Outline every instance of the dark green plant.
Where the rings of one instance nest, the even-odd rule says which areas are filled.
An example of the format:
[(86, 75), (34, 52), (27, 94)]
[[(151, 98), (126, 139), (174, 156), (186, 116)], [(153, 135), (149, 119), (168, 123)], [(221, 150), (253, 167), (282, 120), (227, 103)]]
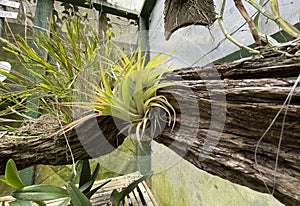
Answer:
[[(76, 164), (77, 172), (72, 174), (70, 180), (65, 188), (58, 187), (58, 186), (42, 184), (38, 185), (26, 186), (25, 187), (19, 175), (14, 161), (10, 159), (7, 163), (5, 173), (4, 179), (1, 179), (1, 181), (15, 189), (12, 194), (12, 196), (17, 199), (9, 205), (18, 205), (22, 206), (27, 205), (31, 205), (31, 202), (34, 202), (42, 206), (45, 205), (45, 201), (57, 199), (62, 198), (66, 199), (60, 204), (61, 206), (69, 204), (73, 206), (86, 206), (91, 205), (89, 200), (93, 194), (95, 194), (99, 189), (111, 181), (109, 180), (105, 182), (96, 188), (92, 189), (92, 187), (96, 179), (97, 175), (99, 171), (99, 163), (96, 167), (92, 173), (91, 172), (90, 164), (88, 160), (81, 160)], [(75, 185), (77, 179), (78, 179), (77, 176), (79, 176), (79, 184), (77, 188)]]
[(99, 163), (96, 165), (96, 167), (92, 173), (91, 174), (91, 169), (89, 160), (80, 160), (79, 163), (81, 166), (79, 184), (79, 189), (83, 191), (82, 192), (89, 200), (93, 194), (94, 194), (101, 188), (105, 185), (111, 181), (109, 180), (107, 181), (97, 187), (93, 189), (92, 188), (93, 185), (97, 177), (97, 175), (99, 171), (100, 166)]
[(144, 176), (136, 180), (130, 184), (125, 188), (121, 191), (119, 193), (116, 189), (114, 190), (113, 191), (110, 198), (111, 200), (112, 206), (119, 206), (126, 196), (130, 194), (138, 185), (140, 183), (144, 181), (152, 175), (148, 175), (150, 176)]
[[(97, 175), (99, 171), (99, 164), (97, 164), (92, 174), (90, 165), (89, 160), (81, 160), (77, 162), (76, 167), (76, 172), (73, 172), (69, 181), (65, 188), (47, 184), (34, 185), (30, 186), (25, 186), (20, 177), (18, 173), (17, 168), (14, 161), (11, 159), (7, 162), (4, 179), (0, 179), (4, 183), (15, 189), (12, 193), (12, 196), (17, 200), (10, 202), (10, 206), (31, 206), (33, 201), (34, 202), (41, 206), (46, 206), (45, 201), (66, 198), (59, 206), (65, 206), (69, 205), (74, 206), (91, 206), (90, 198), (102, 187), (110, 182), (109, 180), (98, 186), (93, 189), (91, 189), (96, 179)], [(126, 196), (130, 193), (137, 187), (139, 183), (145, 180), (151, 176), (149, 175), (140, 178), (134, 181), (121, 191), (113, 190), (110, 198), (113, 206), (119, 206)], [(74, 186), (79, 176), (79, 182), (78, 187)]]

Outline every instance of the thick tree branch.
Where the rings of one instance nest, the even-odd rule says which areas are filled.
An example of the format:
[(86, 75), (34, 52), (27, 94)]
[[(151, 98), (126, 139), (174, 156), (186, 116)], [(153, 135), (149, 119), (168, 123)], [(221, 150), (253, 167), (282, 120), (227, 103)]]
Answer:
[(115, 127), (114, 120), (110, 117), (104, 117), (96, 119), (91, 119), (85, 122), (77, 128), (70, 131), (64, 135), (54, 136), (53, 135), (40, 138), (12, 138), (5, 134), (0, 140), (0, 157), (1, 155), (0, 164), (0, 174), (4, 174), (5, 166), (8, 159), (13, 159), (16, 163), (19, 170), (36, 164), (55, 165), (62, 165), (71, 164), (72, 162), (71, 154), (67, 146), (66, 138), (68, 140), (75, 160), (93, 158), (110, 153), (116, 148), (123, 143), (125, 138), (123, 135), (119, 135), (119, 130)]
[[(215, 66), (223, 81), (215, 81), (216, 77), (211, 72), (212, 68), (192, 68), (182, 69), (172, 74), (169, 78), (178, 83), (180, 82), (192, 88), (198, 100), (201, 121), (199, 125), (191, 124), (196, 117), (192, 114), (196, 112), (190, 111), (188, 121), (181, 121), (176, 128), (183, 127), (185, 131), (194, 131), (198, 129), (197, 138), (190, 135), (179, 134), (165, 130), (156, 141), (168, 146), (174, 151), (199, 168), (241, 185), (244, 185), (260, 192), (272, 193), (274, 185), (274, 175), (276, 176), (275, 181), (274, 196), (283, 203), (287, 205), (300, 205), (300, 192), (297, 188), (300, 183), (300, 159), (299, 155), (300, 135), (300, 125), (299, 121), (300, 107), (300, 86), (297, 86), (287, 113), (284, 131), (279, 153), (277, 172), (274, 171), (277, 151), (284, 112), (282, 112), (272, 128), (258, 145), (257, 158), (258, 165), (255, 164), (255, 150), (260, 138), (268, 127), (286, 99), (300, 72), (299, 60), (293, 58), (289, 59), (278, 56), (265, 59), (252, 59), (241, 63)], [(211, 106), (215, 105), (222, 110), (223, 102), (216, 100), (212, 100), (211, 93), (207, 92), (208, 85), (213, 85), (221, 82), (224, 86), (226, 97), (226, 123), (220, 137), (218, 131), (209, 133), (212, 122), (222, 118), (212, 114)], [(183, 99), (186, 105), (193, 101), (193, 96), (187, 94), (183, 89), (177, 88), (172, 91), (166, 91), (162, 92), (170, 101), (174, 100), (174, 96), (178, 99)], [(213, 142), (218, 141), (213, 151), (210, 153), (207, 141)], [(211, 154), (202, 161), (202, 155), (207, 153)], [(176, 107), (177, 112), (180, 116), (180, 108)], [(199, 81), (201, 77), (206, 80)], [(178, 105), (174, 101), (172, 105)]]

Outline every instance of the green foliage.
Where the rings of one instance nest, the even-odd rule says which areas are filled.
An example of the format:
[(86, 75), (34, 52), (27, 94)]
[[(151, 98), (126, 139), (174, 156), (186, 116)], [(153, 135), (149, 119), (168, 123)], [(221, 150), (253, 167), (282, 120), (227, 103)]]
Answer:
[(9, 81), (8, 83), (0, 83), (0, 97), (2, 100), (0, 106), (8, 103), (10, 106), (8, 109), (0, 111), (0, 117), (12, 113), (20, 116), (24, 118), (29, 118), (26, 114), (29, 108), (26, 107), (26, 101), (31, 97), (37, 98), (40, 106), (36, 112), (41, 113), (51, 113), (59, 116), (62, 122), (66, 123), (70, 123), (72, 114), (69, 108), (65, 107), (61, 107), (53, 102), (67, 102), (71, 101), (76, 89), (74, 85), (79, 75), (85, 72), (87, 68), (98, 68), (94, 65), (98, 60), (99, 48), (100, 40), (95, 33), (93, 36), (87, 36), (81, 26), (79, 18), (74, 17), (65, 22), (67, 30), (66, 36), (62, 36), (59, 32), (51, 32), (51, 38), (48, 36), (35, 37), (38, 44), (38, 50), (45, 50), (49, 57), (46, 61), (41, 55), (40, 57), (37, 51), (33, 50), (29, 44), (21, 37), (13, 43), (1, 38), (1, 42), (5, 45), (4, 49), (17, 56), (26, 71), (22, 74), (15, 71), (11, 74), (7, 74)]
[(15, 201), (9, 202), (9, 206), (32, 206), (32, 203), (30, 201), (16, 200)]
[[(41, 206), (45, 206), (46, 205), (44, 201), (53, 200), (61, 198), (66, 198), (59, 206), (65, 206), (69, 204), (69, 203), (73, 206), (87, 206), (92, 204), (89, 200), (97, 191), (105, 185), (111, 181), (109, 180), (105, 182), (96, 188), (92, 189), (92, 187), (96, 179), (97, 175), (99, 171), (99, 163), (96, 167), (92, 173), (91, 172), (90, 165), (88, 160), (80, 160), (76, 165), (77, 171), (80, 171), (80, 173), (73, 173), (70, 180), (66, 188), (67, 189), (52, 185), (45, 184), (26, 186), (23, 185), (20, 178), (16, 167), (14, 161), (10, 159), (7, 163), (5, 173), (5, 179), (1, 181), (16, 189), (12, 192), (12, 196), (17, 200), (10, 202), (10, 206), (32, 206), (31, 202), (34, 202)], [(145, 180), (151, 176), (144, 176), (130, 184), (120, 192), (114, 190), (111, 195), (111, 201), (114, 206), (118, 206), (127, 195), (131, 192), (137, 187), (139, 183)], [(75, 185), (76, 180), (76, 176), (80, 176), (78, 189)]]
[[(80, 160), (77, 162), (78, 166), (78, 170), (80, 170), (80, 172), (76, 174), (78, 174), (80, 175), (79, 182), (79, 188), (82, 192), (88, 199), (101, 188), (105, 185), (111, 181), (109, 180), (105, 182), (99, 186), (93, 189), (92, 188), (93, 185), (97, 177), (99, 170), (100, 166), (98, 162), (96, 166), (96, 167), (92, 173), (91, 172), (91, 167), (89, 161), (90, 160)], [(74, 180), (77, 179), (73, 177), (73, 180), (69, 181), (73, 184), (74, 184)]]
[(68, 188), (68, 192), (71, 199), (71, 204), (75, 206), (87, 206), (92, 205), (88, 199), (82, 192), (80, 189), (76, 188), (76, 187), (73, 183), (69, 182)]
[[(90, 181), (93, 181), (90, 169), (90, 164), (88, 160), (83, 160), (79, 162), (82, 163), (81, 172), (80, 174), (79, 187), (83, 187), (84, 185)], [(99, 169), (99, 165), (98, 163), (94, 172), (96, 172), (95, 177), (96, 178), (97, 173)], [(86, 190), (90, 189), (92, 187), (88, 186)]]
[(20, 189), (24, 187), (24, 185), (18, 173), (15, 162), (14, 161), (10, 159), (7, 163), (6, 166), (4, 179), (0, 179), (2, 181), (6, 184), (16, 189)]
[[(111, 83), (104, 73), (104, 70), (101, 70), (102, 74), (102, 88), (94, 87), (95, 91), (95, 103), (91, 106), (97, 110), (98, 110), (98, 115), (102, 116), (108, 115), (116, 117), (130, 123), (126, 129), (130, 131), (134, 128), (136, 129), (135, 134), (140, 145), (141, 136), (142, 138), (145, 130), (152, 117), (151, 109), (155, 107), (163, 109), (168, 114), (169, 124), (171, 124), (171, 120), (176, 118), (176, 114), (173, 108), (169, 103), (166, 98), (160, 95), (158, 97), (156, 94), (159, 89), (174, 85), (167, 83), (160, 83), (161, 80), (164, 73), (172, 71), (172, 68), (159, 68), (169, 55), (156, 54), (147, 64), (145, 56), (142, 56), (140, 50), (131, 57), (127, 57), (121, 49), (117, 48), (120, 55), (120, 64), (112, 64), (111, 66), (114, 70), (114, 76), (115, 80), (113, 89)], [(156, 125), (150, 125), (154, 127)]]
[(108, 41), (104, 43), (93, 29), (82, 26), (79, 18), (75, 17), (66, 21), (65, 26), (67, 31), (65, 37), (53, 31), (50, 38), (46, 36), (37, 37), (38, 48), (45, 50), (49, 56), (48, 61), (42, 57), (22, 38), (14, 43), (9, 42), (4, 39), (0, 39), (6, 46), (4, 48), (18, 57), (25, 68), (29, 76), (17, 73), (8, 74), (9, 83), (1, 83), (0, 87), (6, 88), (0, 91), (1, 104), (10, 103), (8, 108), (0, 112), (0, 117), (12, 113), (25, 118), (29, 118), (25, 112), (36, 107), (26, 108), (26, 101), (33, 96), (38, 100), (40, 106), (37, 110), (31, 112), (51, 113), (57, 116), (63, 124), (70, 124), (63, 129), (67, 130), (92, 116), (83, 117), (72, 123), (72, 109), (77, 107), (96, 111), (96, 115), (103, 116), (107, 115), (119, 118), (129, 123), (127, 128), (129, 133), (134, 129), (139, 144), (144, 134), (145, 129), (150, 126), (154, 128), (158, 125), (150, 125), (150, 119), (157, 118), (152, 109), (157, 108), (164, 110), (168, 117), (169, 125), (176, 117), (174, 109), (164, 96), (156, 94), (158, 90), (173, 85), (168, 83), (160, 83), (165, 73), (172, 71), (172, 68), (163, 68), (162, 66), (169, 55), (156, 54), (148, 63), (139, 48), (135, 53), (128, 55), (111, 41), (112, 32), (107, 32)]
[(56, 199), (61, 198), (68, 197), (68, 192), (67, 190), (56, 186), (50, 185), (34, 185), (30, 186), (27, 186), (17, 190), (12, 193), (12, 196), (17, 199), (21, 200), (32, 201), (44, 201)]
[(113, 190), (112, 194), (111, 195), (111, 200), (112, 206), (119, 206), (126, 196), (134, 190), (138, 185), (140, 183), (150, 177), (151, 176), (144, 176), (136, 180), (130, 184), (120, 192), (116, 191), (118, 190)]
[[(97, 175), (99, 171), (99, 163), (96, 167), (92, 173), (91, 172), (90, 165), (88, 160), (82, 160), (77, 163), (77, 168), (80, 172), (72, 175), (72, 177), (68, 184), (66, 189), (57, 186), (46, 184), (35, 185), (29, 186), (24, 186), (20, 178), (16, 167), (14, 161), (10, 159), (7, 163), (5, 173), (5, 179), (1, 181), (16, 189), (12, 192), (12, 196), (17, 199), (9, 204), (14, 205), (31, 205), (31, 202), (34, 202), (40, 205), (45, 205), (44, 201), (57, 199), (61, 198), (65, 198), (65, 201), (60, 204), (62, 205), (66, 205), (70, 202), (71, 205), (77, 206), (84, 205), (82, 206), (91, 205), (89, 200), (93, 194), (97, 192), (101, 188), (105, 185), (110, 182), (110, 180), (105, 182), (96, 188), (92, 189), (92, 187), (96, 179)], [(80, 176), (78, 189), (75, 185), (76, 180), (76, 176)]]
[[(146, 55), (142, 55), (140, 49), (128, 55), (112, 42), (112, 32), (107, 32), (107, 40), (105, 44), (93, 29), (81, 25), (80, 19), (75, 16), (65, 21), (66, 35), (64, 36), (52, 28), (51, 38), (46, 35), (36, 37), (37, 49), (44, 50), (49, 55), (46, 60), (21, 37), (13, 43), (1, 38), (1, 42), (5, 45), (5, 49), (18, 57), (28, 75), (22, 74), (15, 71), (7, 75), (8, 81), (0, 83), (0, 107), (5, 105), (6, 109), (0, 111), (0, 121), (16, 121), (5, 117), (9, 114), (14, 114), (25, 119), (30, 119), (27, 112), (50, 113), (58, 117), (63, 126), (60, 132), (69, 130), (91, 117), (104, 116), (111, 116), (119, 118), (128, 123), (126, 129), (130, 135), (134, 133), (138, 142), (142, 148), (141, 139), (146, 136), (151, 138), (151, 134), (145, 134), (146, 129), (150, 128), (153, 132), (159, 123), (159, 118), (164, 118), (171, 125), (172, 121), (174, 126), (176, 114), (174, 109), (164, 96), (157, 94), (157, 90), (174, 85), (167, 83), (161, 83), (164, 74), (174, 69), (162, 67), (169, 55), (157, 54), (146, 63)], [(108, 181), (96, 188), (91, 189), (99, 170), (99, 164), (91, 174), (89, 162), (83, 161), (77, 163), (76, 170), (68, 184), (67, 189), (49, 185), (35, 185), (26, 187), (20, 182), (14, 162), (10, 159), (8, 170), (15, 171), (3, 181), (15, 188), (13, 195), (17, 200), (14, 204), (19, 204), (20, 201), (34, 201), (43, 206), (43, 200), (55, 199), (63, 197), (67, 199), (60, 205), (67, 205), (69, 202), (74, 205), (88, 205), (88, 199)], [(84, 109), (82, 111), (94, 111), (82, 116), (78, 117), (73, 121), (72, 113), (74, 108)], [(39, 105), (33, 112), (34, 107), (26, 107), (29, 98), (35, 98)], [(134, 188), (132, 184), (117, 197), (118, 201), (127, 193)], [(164, 111), (166, 118), (155, 112), (154, 107)], [(79, 177), (79, 188), (74, 187)], [(0, 128), (8, 131), (14, 128)]]

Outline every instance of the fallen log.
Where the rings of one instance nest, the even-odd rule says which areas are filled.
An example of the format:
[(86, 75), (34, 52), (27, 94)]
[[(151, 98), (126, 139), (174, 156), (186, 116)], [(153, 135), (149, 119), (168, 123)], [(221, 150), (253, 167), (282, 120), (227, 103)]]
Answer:
[[(252, 58), (247, 60), (209, 67), (185, 68), (175, 71), (167, 76), (165, 80), (184, 85), (160, 91), (175, 108), (178, 116), (173, 130), (169, 127), (165, 127), (161, 134), (153, 140), (167, 146), (197, 167), (210, 173), (261, 192), (271, 192), (278, 200), (287, 205), (300, 205), (300, 154), (300, 125), (299, 121), (300, 107), (300, 86), (296, 87), (286, 115), (282, 139), (280, 137), (284, 116), (282, 112), (269, 131), (261, 140), (261, 138), (286, 99), (300, 72), (299, 58), (293, 57), (289, 58), (281, 55), (276, 55), (261, 59)], [(91, 120), (64, 135), (30, 139), (18, 138), (11, 138), (7, 135), (3, 135), (0, 139), (0, 173), (3, 174), (6, 161), (11, 158), (16, 161), (18, 168), (23, 168), (35, 164), (49, 164), (56, 165), (72, 163), (71, 156), (66, 143), (67, 137), (75, 159), (85, 159), (106, 154), (110, 152), (123, 142), (125, 136), (118, 135), (120, 128), (116, 128), (114, 120), (109, 117), (100, 117), (96, 120)], [(111, 144), (110, 148), (102, 143), (107, 141)], [(193, 109), (196, 103), (197, 112)], [(276, 158), (278, 163), (276, 167)]]
[[(210, 126), (213, 122), (222, 119), (223, 101), (213, 100), (206, 86), (216, 84), (215, 79), (210, 73), (211, 68), (188, 68), (179, 70), (172, 74), (173, 81), (182, 83), (192, 88), (199, 104), (200, 122), (198, 126), (190, 123), (195, 118), (192, 111), (187, 115), (191, 116), (176, 126), (184, 125), (184, 131), (197, 131), (197, 136), (192, 139), (190, 135), (177, 134), (166, 129), (156, 141), (165, 145), (199, 168), (213, 174), (238, 184), (246, 186), (260, 192), (272, 193), (280, 201), (286, 205), (300, 205), (300, 192), (299, 188), (300, 182), (300, 159), (299, 155), (300, 149), (300, 124), (299, 120), (300, 110), (300, 86), (296, 87), (287, 110), (283, 135), (280, 141), (280, 135), (285, 111), (281, 112), (274, 124), (262, 139), (260, 139), (269, 126), (276, 115), (281, 108), (297, 78), (300, 73), (299, 59), (288, 59), (280, 57), (273, 57), (269, 59), (254, 59), (234, 64), (214, 66), (220, 76), (226, 96), (226, 118), (223, 130), (218, 132), (218, 125), (215, 134), (209, 131), (213, 130)], [(171, 102), (175, 95), (177, 99), (184, 99), (187, 105), (195, 97), (185, 96), (185, 89), (175, 88), (172, 92), (166, 91), (162, 92)], [(203, 160), (202, 156), (207, 148), (209, 155)], [(214, 146), (212, 151), (207, 143), (207, 138)], [(198, 81), (200, 73), (206, 80)], [(275, 166), (277, 152), (279, 165)], [(213, 111), (213, 105), (221, 111)], [(207, 70), (207, 75), (201, 74)], [(176, 112), (180, 115), (178, 106)], [(280, 143), (280, 151), (277, 150)], [(171, 103), (176, 106), (176, 102)], [(255, 157), (256, 146), (257, 152)]]

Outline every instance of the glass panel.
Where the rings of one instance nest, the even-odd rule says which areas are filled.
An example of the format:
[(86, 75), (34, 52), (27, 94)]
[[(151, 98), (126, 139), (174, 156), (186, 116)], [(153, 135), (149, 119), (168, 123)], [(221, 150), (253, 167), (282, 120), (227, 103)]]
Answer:
[(145, 0), (107, 0), (107, 2), (121, 6), (129, 9), (139, 11), (141, 10)]

